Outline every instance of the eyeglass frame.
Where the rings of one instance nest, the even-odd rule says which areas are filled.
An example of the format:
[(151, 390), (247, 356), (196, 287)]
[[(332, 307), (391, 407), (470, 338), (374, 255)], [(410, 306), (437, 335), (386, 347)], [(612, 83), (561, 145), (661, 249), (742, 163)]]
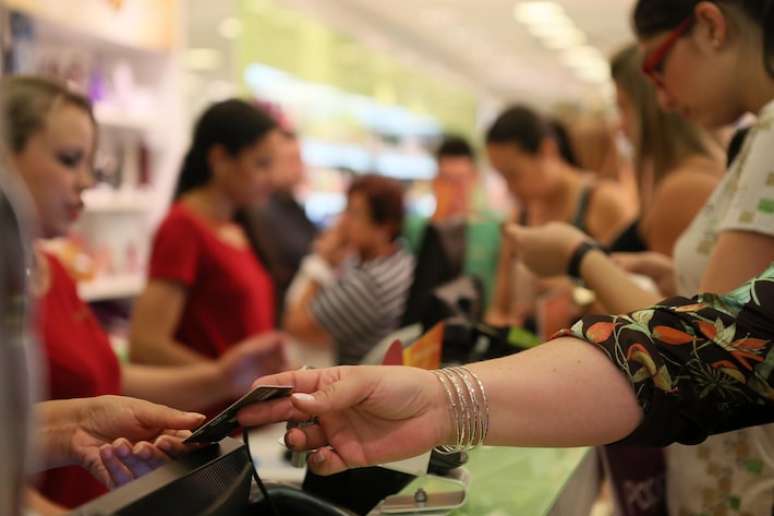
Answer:
[(649, 78), (658, 86), (663, 87), (663, 81), (662, 77), (664, 64), (672, 49), (679, 39), (685, 35), (693, 27), (695, 20), (693, 12), (681, 22), (676, 28), (671, 31), (666, 39), (654, 50), (644, 57), (641, 70), (644, 75)]

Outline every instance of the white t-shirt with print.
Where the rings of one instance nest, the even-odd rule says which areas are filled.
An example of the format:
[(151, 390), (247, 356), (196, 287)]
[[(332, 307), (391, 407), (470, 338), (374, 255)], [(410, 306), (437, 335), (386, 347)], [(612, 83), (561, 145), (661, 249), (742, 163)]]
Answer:
[(674, 251), (678, 295), (690, 297), (698, 293), (701, 280), (720, 233), (731, 230), (750, 231), (774, 236), (774, 100), (762, 110), (757, 122), (751, 129), (739, 154), (703, 208), (677, 242)]
[[(696, 446), (673, 445), (667, 449), (667, 492), (670, 516), (690, 516), (724, 514), (732, 515), (771, 516), (774, 503), (774, 424), (715, 436)], [(674, 254), (678, 294), (689, 297), (696, 294), (719, 235), (723, 232), (732, 230), (756, 232), (774, 237), (774, 100), (760, 112), (757, 123), (751, 128), (740, 153), (706, 204), (676, 244)]]

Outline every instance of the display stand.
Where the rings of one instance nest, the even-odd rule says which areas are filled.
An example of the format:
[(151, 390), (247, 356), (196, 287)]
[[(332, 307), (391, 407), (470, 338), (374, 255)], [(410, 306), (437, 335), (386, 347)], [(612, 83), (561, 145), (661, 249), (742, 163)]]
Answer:
[(176, 0), (113, 2), (97, 0), (77, 0), (65, 2), (11, 0), (6, 2), (12, 27), (11, 54), (16, 57), (10, 65), (12, 73), (49, 75), (73, 83), (92, 99), (99, 128), (98, 149), (95, 159), (96, 186), (83, 194), (85, 209), (68, 242), (58, 242), (53, 247), (79, 281), (80, 294), (88, 301), (130, 298), (142, 291), (152, 232), (168, 207), (187, 131), (183, 103), (183, 74), (179, 57), (183, 44), (181, 33), (182, 4)]

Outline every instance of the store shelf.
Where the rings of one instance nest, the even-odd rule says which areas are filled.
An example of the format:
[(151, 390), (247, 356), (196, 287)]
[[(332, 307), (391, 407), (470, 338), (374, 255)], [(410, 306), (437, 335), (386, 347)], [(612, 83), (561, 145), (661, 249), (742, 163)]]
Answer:
[(104, 300), (130, 298), (139, 295), (142, 291), (145, 285), (145, 278), (140, 275), (119, 275), (115, 276), (99, 278), (92, 281), (80, 283), (78, 289), (80, 297), (86, 301), (90, 302)]
[(151, 204), (149, 194), (145, 192), (138, 190), (127, 189), (115, 190), (107, 188), (100, 188), (84, 191), (83, 198), (86, 212), (129, 212), (144, 213), (149, 209)]
[(344, 168), (363, 173), (373, 172), (401, 180), (428, 180), (434, 178), (436, 171), (436, 164), (434, 158), (425, 152), (386, 147), (375, 149), (356, 144), (340, 144), (306, 138), (303, 143), (303, 156), (306, 163), (312, 166), (330, 168)]
[(96, 118), (99, 125), (105, 127), (109, 127), (141, 132), (146, 131), (151, 127), (151, 121), (149, 117), (144, 114), (136, 113), (119, 109), (113, 106), (102, 104), (96, 104), (94, 108)]

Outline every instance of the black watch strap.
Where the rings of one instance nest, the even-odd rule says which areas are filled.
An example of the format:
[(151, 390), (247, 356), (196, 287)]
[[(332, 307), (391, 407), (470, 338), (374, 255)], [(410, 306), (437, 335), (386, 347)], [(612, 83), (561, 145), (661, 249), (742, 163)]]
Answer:
[(596, 250), (604, 252), (604, 250), (596, 241), (586, 240), (576, 247), (568, 263), (567, 270), (568, 275), (576, 279), (581, 279), (580, 268), (583, 260), (589, 251)]

